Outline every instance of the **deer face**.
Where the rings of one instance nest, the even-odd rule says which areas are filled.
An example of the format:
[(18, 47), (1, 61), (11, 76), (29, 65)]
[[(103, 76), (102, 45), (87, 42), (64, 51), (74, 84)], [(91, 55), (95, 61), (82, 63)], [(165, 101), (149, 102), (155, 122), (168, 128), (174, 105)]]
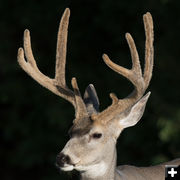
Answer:
[(118, 114), (109, 121), (105, 123), (104, 121), (98, 120), (94, 121), (91, 116), (84, 118), (78, 120), (77, 123), (73, 125), (69, 132), (71, 137), (67, 143), (62, 151), (58, 154), (57, 159), (57, 165), (61, 170), (68, 171), (75, 169), (79, 171), (86, 171), (90, 169), (95, 166), (105, 170), (107, 166), (108, 158), (113, 158), (108, 155), (113, 155), (115, 150), (116, 141), (123, 129), (128, 127), (133, 126), (139, 121), (143, 114), (145, 107), (147, 101), (150, 93), (148, 93), (130, 108), (119, 114)]
[(108, 153), (113, 152), (115, 148), (116, 140), (114, 135), (110, 129), (112, 128), (103, 125), (103, 124), (92, 121), (91, 118), (86, 118), (81, 120), (87, 123), (83, 123), (73, 126), (70, 130), (70, 134), (71, 138), (70, 139), (67, 143), (62, 151), (58, 154), (57, 159), (57, 164), (60, 168), (61, 170), (68, 171), (75, 169), (79, 171), (85, 171), (92, 167), (92, 166), (101, 165), (104, 169), (106, 166), (106, 162), (102, 161)]

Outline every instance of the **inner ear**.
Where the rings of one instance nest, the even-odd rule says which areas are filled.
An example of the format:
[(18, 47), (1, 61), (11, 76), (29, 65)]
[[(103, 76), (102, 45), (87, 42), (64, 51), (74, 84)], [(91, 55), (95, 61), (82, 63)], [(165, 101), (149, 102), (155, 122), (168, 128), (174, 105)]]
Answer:
[(129, 109), (124, 112), (121, 116), (122, 117), (119, 117), (118, 121), (121, 127), (125, 128), (133, 126), (140, 120), (144, 112), (147, 101), (150, 95), (150, 92), (149, 92), (144, 96)]

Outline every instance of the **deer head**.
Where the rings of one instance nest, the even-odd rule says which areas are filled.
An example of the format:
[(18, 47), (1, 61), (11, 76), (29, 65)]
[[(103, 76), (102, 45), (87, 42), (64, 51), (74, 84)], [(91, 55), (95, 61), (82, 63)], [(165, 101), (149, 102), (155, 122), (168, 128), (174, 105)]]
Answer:
[[(126, 33), (126, 37), (130, 50), (132, 61), (132, 69), (127, 69), (118, 65), (111, 61), (109, 57), (104, 53), (103, 58), (104, 62), (114, 71), (127, 78), (134, 86), (134, 90), (130, 95), (123, 99), (118, 99), (114, 93), (109, 94), (112, 100), (112, 104), (103, 111), (99, 113), (99, 101), (94, 86), (91, 84), (86, 88), (83, 99), (80, 93), (76, 79), (73, 77), (71, 82), (73, 90), (71, 90), (67, 87), (65, 77), (66, 52), (67, 36), (68, 23), (69, 23), (70, 10), (67, 8), (64, 13), (61, 20), (57, 40), (56, 65), (54, 80), (41, 73), (37, 66), (32, 52), (30, 38), (30, 34), (28, 30), (25, 30), (24, 35), (24, 49), (19, 47), (18, 54), (18, 61), (23, 70), (39, 83), (57, 95), (69, 101), (75, 107), (75, 117), (73, 121), (73, 125), (69, 131), (70, 139), (67, 143), (62, 151), (57, 155), (57, 166), (64, 171), (70, 171), (74, 169), (81, 171), (91, 171), (91, 169), (98, 169), (99, 173), (103, 173), (106, 169), (108, 165), (107, 165), (113, 157), (115, 153), (115, 149), (116, 141), (123, 129), (135, 125), (142, 117), (150, 92), (143, 96), (148, 86), (151, 79), (153, 66), (153, 21), (150, 13), (147, 13), (143, 16), (146, 40), (145, 45), (145, 60), (144, 71), (142, 72), (136, 47), (133, 39), (129, 33)], [(24, 57), (24, 53), (26, 57), (26, 61)]]

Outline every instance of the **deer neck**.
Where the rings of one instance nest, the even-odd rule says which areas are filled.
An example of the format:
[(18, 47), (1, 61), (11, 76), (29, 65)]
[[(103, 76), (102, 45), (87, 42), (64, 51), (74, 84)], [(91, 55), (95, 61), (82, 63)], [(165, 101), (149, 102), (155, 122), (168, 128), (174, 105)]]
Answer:
[(115, 175), (116, 161), (117, 157), (116, 152), (116, 148), (114, 148), (112, 152), (109, 152), (99, 164), (92, 166), (92, 168), (86, 171), (82, 172), (80, 172), (81, 180), (113, 180), (115, 179)]

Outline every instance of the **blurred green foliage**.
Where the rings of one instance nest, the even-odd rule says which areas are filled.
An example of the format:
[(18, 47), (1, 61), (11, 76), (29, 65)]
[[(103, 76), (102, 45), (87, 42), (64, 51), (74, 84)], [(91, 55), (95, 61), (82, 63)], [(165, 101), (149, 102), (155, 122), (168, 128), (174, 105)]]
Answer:
[(24, 29), (28, 28), (31, 32), (33, 50), (37, 62), (42, 72), (51, 77), (54, 76), (56, 42), (57, 31), (60, 18), (65, 8), (70, 7), (71, 13), (68, 42), (67, 65), (67, 80), (69, 87), (71, 77), (77, 77), (80, 88), (82, 92), (89, 83), (93, 83), (97, 90), (101, 104), (101, 110), (111, 103), (108, 95), (111, 91), (116, 93), (120, 99), (131, 92), (132, 86), (129, 82), (115, 73), (105, 66), (101, 57), (103, 53), (107, 53), (115, 62), (127, 67), (131, 67), (130, 53), (124, 37), (125, 32), (130, 32), (134, 38), (141, 58), (142, 66), (144, 57), (144, 32), (142, 20), (142, 15), (148, 11), (152, 13), (154, 19), (155, 33), (155, 61), (153, 77), (149, 89), (152, 93), (142, 120), (135, 126), (124, 131), (119, 139), (117, 146), (118, 152), (118, 164), (130, 164), (146, 166), (175, 158), (180, 156), (180, 84), (180, 63), (179, 59), (180, 55), (179, 47), (180, 37), (179, 33), (180, 29), (180, 1), (178, 0), (101, 0), (88, 0), (64, 1), (56, 0), (52, 1), (44, 0), (33, 0), (29, 1), (17, 0), (12, 1), (8, 0), (0, 0), (0, 112), (1, 116), (0, 125), (0, 179), (4, 180), (39, 179), (37, 180), (78, 179), (76, 173), (65, 173), (57, 171), (54, 164), (56, 155), (63, 147), (68, 139), (67, 132), (72, 123), (74, 111), (71, 105), (53, 94), (39, 85), (22, 71), (18, 65), (16, 58), (17, 50), (22, 44), (22, 38)]

